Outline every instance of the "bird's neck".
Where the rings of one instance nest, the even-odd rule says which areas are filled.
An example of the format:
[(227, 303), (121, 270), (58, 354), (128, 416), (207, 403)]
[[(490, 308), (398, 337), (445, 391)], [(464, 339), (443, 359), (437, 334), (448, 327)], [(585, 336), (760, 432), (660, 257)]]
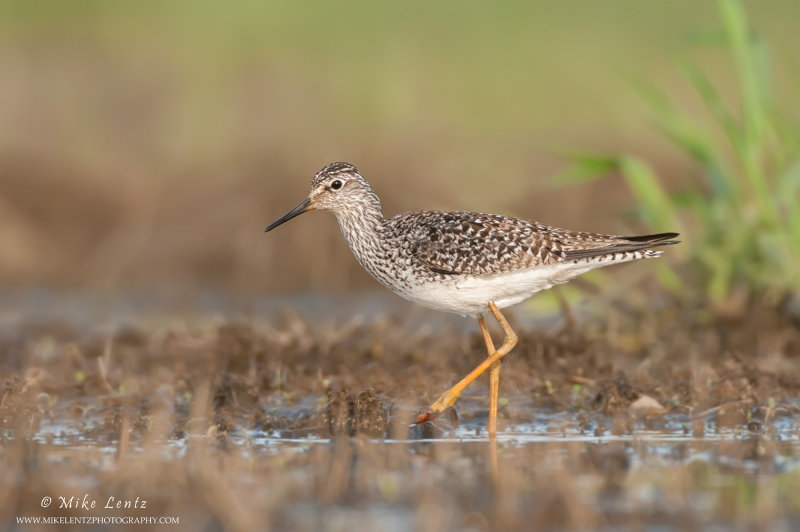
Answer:
[(380, 203), (372, 204), (359, 205), (345, 211), (335, 212), (341, 231), (345, 238), (352, 247), (355, 242), (363, 238), (368, 238), (377, 234), (382, 228), (384, 221)]
[(356, 258), (369, 272), (373, 274), (372, 261), (381, 246), (382, 233), (385, 223), (379, 201), (375, 197), (375, 201), (368, 204), (361, 204), (345, 211), (335, 213), (342, 233)]

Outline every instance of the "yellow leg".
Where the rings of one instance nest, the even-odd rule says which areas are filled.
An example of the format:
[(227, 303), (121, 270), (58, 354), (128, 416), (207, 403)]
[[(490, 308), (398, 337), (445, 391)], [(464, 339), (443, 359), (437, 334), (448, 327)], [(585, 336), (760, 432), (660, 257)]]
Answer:
[[(505, 335), (502, 345), (497, 349), (463, 379), (444, 393), (424, 412), (416, 419), (415, 424), (434, 419), (446, 409), (453, 405), (464, 389), (480, 375), (495, 364), (517, 344), (518, 338), (502, 314), (492, 301), (488, 305), (490, 310), (502, 329)], [(494, 403), (496, 410), (496, 396)], [(497, 377), (499, 384), (499, 371)], [(489, 345), (487, 342), (487, 350)]]
[[(489, 408), (488, 431), (489, 437), (492, 439), (496, 437), (497, 427), (497, 418), (499, 391), (500, 359), (490, 367), (489, 384)], [(492, 338), (486, 326), (482, 314), (479, 318), (479, 323), (487, 350), (488, 357), (493, 355), (495, 349)]]

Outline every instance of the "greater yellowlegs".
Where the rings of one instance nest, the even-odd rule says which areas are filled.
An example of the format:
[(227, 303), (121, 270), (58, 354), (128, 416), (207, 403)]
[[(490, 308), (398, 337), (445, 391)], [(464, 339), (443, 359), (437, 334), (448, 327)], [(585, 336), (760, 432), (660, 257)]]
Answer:
[[(497, 405), (500, 361), (517, 343), (517, 337), (499, 310), (520, 302), (541, 291), (599, 267), (645, 258), (658, 257), (661, 253), (650, 248), (677, 243), (677, 232), (627, 237), (565, 230), (526, 220), (500, 215), (468, 212), (424, 211), (402, 213), (388, 219), (384, 218), (379, 198), (354, 165), (336, 161), (324, 167), (314, 175), (309, 196), (293, 209), (267, 227), (266, 232), (309, 210), (329, 210), (336, 216), (342, 233), (359, 263), (377, 280), (401, 297), (432, 309), (477, 317), (489, 356), (468, 375), (442, 395), (416, 419), (417, 423), (433, 419), (456, 401), (463, 389), (490, 367), (490, 405), (488, 429), (491, 438), (496, 434)], [(484, 321), (486, 311), (491, 312), (504, 332), (504, 342), (496, 350)]]

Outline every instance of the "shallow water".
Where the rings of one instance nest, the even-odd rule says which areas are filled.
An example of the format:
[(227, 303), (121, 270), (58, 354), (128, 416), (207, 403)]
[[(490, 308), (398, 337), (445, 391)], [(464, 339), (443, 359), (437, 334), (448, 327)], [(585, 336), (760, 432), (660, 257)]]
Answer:
[[(471, 321), (413, 310), (382, 296), (348, 297), (352, 309), (333, 296), (265, 300), (244, 310), (229, 299), (208, 297), (189, 311), (176, 304), (39, 293), (0, 297), (0, 332), (4, 343), (6, 387), (0, 402), (0, 496), (11, 502), (1, 509), (2, 523), (12, 525), (18, 515), (78, 516), (74, 508), (41, 508), (42, 498), (81, 493), (96, 499), (149, 500), (148, 515), (178, 517), (188, 529), (386, 530), (591, 529), (793, 529), (800, 524), (800, 403), (794, 394), (793, 358), (771, 360), (763, 369), (721, 355), (718, 361), (680, 361), (685, 342), (669, 352), (661, 336), (647, 341), (665, 353), (639, 358), (575, 330), (549, 336), (534, 330), (503, 368), (501, 430), (495, 443), (486, 438), (485, 384), (475, 383), (456, 405), (459, 419), (445, 415), (425, 427), (408, 425), (417, 410), (483, 352), (481, 344), (469, 344)], [(646, 392), (665, 404), (664, 414), (645, 416), (628, 409), (629, 400)], [(101, 516), (142, 515), (136, 511), (103, 508)], [(618, 375), (620, 358), (634, 369), (631, 379)], [(537, 322), (521, 313), (514, 317), (522, 330)], [(244, 315), (245, 326), (219, 316)], [(676, 334), (667, 330), (662, 337), (675, 342)], [(653, 323), (670, 324), (659, 316)]]
[[(198, 456), (205, 469), (219, 460), (230, 462), (219, 470), (225, 488), (241, 495), (251, 489), (267, 498), (278, 497), (284, 501), (270, 514), (271, 523), (291, 529), (343, 530), (356, 525), (375, 530), (487, 528), (506, 525), (522, 529), (529, 524), (615, 530), (633, 525), (655, 530), (713, 526), (724, 528), (754, 524), (763, 510), (759, 489), (773, 497), (792, 499), (800, 464), (800, 436), (796, 418), (778, 418), (769, 437), (742, 429), (718, 429), (709, 424), (701, 434), (689, 432), (687, 415), (664, 415), (655, 431), (644, 421), (634, 423), (630, 434), (596, 436), (574, 426), (574, 414), (540, 410), (535, 423), (510, 425), (493, 443), (475, 434), (480, 423), (466, 424), (439, 438), (362, 438), (280, 437), (273, 431), (237, 429), (210, 447), (208, 435), (189, 435), (157, 442), (130, 441), (121, 456), (119, 440), (89, 439), (70, 423), (45, 420), (31, 439), (39, 444), (37, 460), (60, 473), (59, 484), (106, 495), (111, 489), (102, 478), (129, 477), (132, 465), (141, 461), (149, 467), (197, 468)], [(186, 524), (198, 516), (194, 495), (187, 496), (178, 484), (163, 494), (178, 506)], [(797, 523), (797, 514), (770, 509), (769, 526), (785, 528)], [(145, 483), (138, 496), (155, 500), (158, 489)], [(425, 506), (420, 490), (440, 509), (441, 514)], [(277, 484), (287, 489), (283, 496), (263, 487)], [(584, 517), (568, 516), (572, 511), (585, 511)], [(532, 502), (545, 497), (548, 503)], [(6, 432), (6, 440), (17, 436)], [(551, 505), (565, 505), (557, 511)]]

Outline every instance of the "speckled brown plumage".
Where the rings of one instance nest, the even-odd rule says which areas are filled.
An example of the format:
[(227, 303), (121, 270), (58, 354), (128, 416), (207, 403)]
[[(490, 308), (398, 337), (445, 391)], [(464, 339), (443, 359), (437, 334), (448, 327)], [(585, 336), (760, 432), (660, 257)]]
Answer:
[(333, 211), (343, 234), (357, 260), (371, 275), (398, 295), (434, 309), (476, 315), (485, 312), (489, 301), (494, 301), (499, 308), (520, 302), (537, 292), (596, 268), (626, 261), (659, 256), (661, 252), (651, 248), (675, 243), (675, 233), (628, 237), (565, 230), (526, 220), (500, 215), (469, 212), (423, 211), (403, 213), (388, 219), (384, 218), (378, 197), (353, 165), (337, 161), (323, 168), (312, 178), (310, 198), (266, 229), (268, 230), (306, 210), (321, 209)]
[(646, 240), (635, 241), (628, 238), (594, 233), (568, 231), (531, 221), (500, 215), (469, 212), (420, 211), (400, 214), (387, 221), (391, 231), (404, 235), (412, 241), (411, 254), (434, 272), (445, 274), (480, 275), (496, 274), (536, 266), (595, 259), (614, 260), (615, 256), (626, 253), (641, 253), (644, 259), (647, 250), (655, 245), (663, 245), (673, 242), (663, 242), (675, 234), (652, 235)]

